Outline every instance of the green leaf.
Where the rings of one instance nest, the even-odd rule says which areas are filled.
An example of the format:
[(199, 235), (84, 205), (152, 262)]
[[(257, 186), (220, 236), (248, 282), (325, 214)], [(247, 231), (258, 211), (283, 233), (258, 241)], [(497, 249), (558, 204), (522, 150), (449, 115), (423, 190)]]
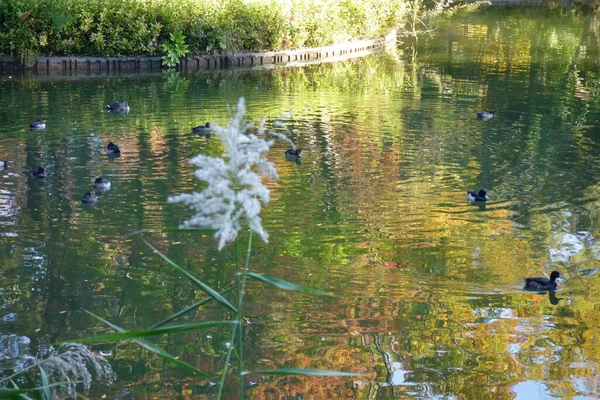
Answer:
[(28, 397), (24, 395), (25, 391), (25, 390), (19, 388), (15, 382), (11, 379), (10, 381), (14, 387), (14, 389), (10, 389), (0, 388), (0, 398), (9, 398), (19, 397), (21, 398)]
[(214, 231), (214, 229), (198, 227), (164, 227), (157, 230), (151, 229), (147, 229), (147, 228), (134, 231), (126, 235), (127, 237), (137, 235), (141, 233), (148, 232), (153, 232), (157, 231), (162, 232), (168, 232), (191, 231), (202, 231), (208, 233)]
[(126, 235), (126, 237), (135, 236), (133, 235), (138, 235), (138, 234), (150, 231), (149, 229), (142, 229), (134, 231)]
[[(35, 381), (32, 376), (32, 374), (25, 373), (24, 375), (27, 382), (30, 386), (31, 387), (36, 387), (37, 383)], [(34, 392), (33, 395), (34, 395), (36, 400), (42, 399), (43, 398), (39, 392)], [(26, 400), (33, 400), (27, 396), (23, 394), (21, 394), (20, 396), (19, 394), (19, 398)], [(13, 387), (18, 388), (17, 386), (11, 378), (11, 382), (13, 382)]]
[(243, 371), (242, 375), (256, 374), (271, 375), (279, 375), (283, 376), (292, 375), (300, 375), (321, 376), (350, 377), (363, 376), (363, 374), (354, 373), (337, 371), (327, 370), (306, 369), (292, 368), (281, 368), (283, 369), (269, 370), (247, 371)]
[(218, 302), (225, 306), (237, 314), (237, 309), (221, 295), (209, 286), (199, 280), (182, 267), (175, 263), (144, 239), (141, 240), (154, 251), (162, 258), (166, 261), (171, 265), (176, 268), (183, 273), (190, 279), (195, 283)]
[(134, 339), (135, 342), (142, 347), (177, 365), (194, 373), (206, 377), (210, 377), (210, 375), (204, 372), (199, 370), (191, 365), (179, 360), (161, 348), (153, 344), (142, 339)]
[(324, 291), (297, 284), (282, 280), (278, 278), (268, 275), (263, 274), (259, 274), (252, 272), (246, 272), (247, 276), (251, 277), (258, 280), (271, 284), (279, 288), (284, 290), (297, 291), (304, 291), (316, 294), (331, 296), (331, 294)]
[(30, 398), (26, 396), (23, 393), (39, 391), (48, 388), (69, 384), (69, 382), (61, 382), (59, 383), (50, 384), (46, 387), (40, 387), (24, 389), (14, 389), (0, 388), (0, 398), (12, 398), (20, 396), (22, 398)]
[[(176, 313), (162, 321), (156, 324), (151, 327), (153, 329), (161, 326), (187, 313), (208, 302), (214, 299), (211, 297), (205, 297), (205, 298), (196, 303), (195, 303)], [(229, 287), (218, 293), (222, 295), (238, 287), (237, 285), (233, 285)]]
[(10, 398), (15, 397), (21, 394), (26, 392), (25, 390), (21, 389), (12, 389), (0, 388), (0, 398)]
[(180, 332), (207, 328), (220, 325), (233, 324), (238, 324), (237, 320), (228, 321), (224, 320), (222, 321), (212, 321), (187, 324), (175, 325), (159, 328), (153, 328), (141, 331), (128, 331), (112, 334), (101, 335), (93, 337), (69, 340), (68, 342), (89, 343), (108, 341), (118, 341), (138, 338), (140, 337), (157, 335), (169, 333)]
[(41, 376), (42, 382), (42, 393), (43, 393), (46, 400), (52, 400), (51, 392), (50, 390), (48, 378), (46, 373), (42, 366), (40, 364), (39, 368)]
[[(15, 397), (26, 400), (32, 400), (31, 398), (22, 393), (18, 393), (10, 397)], [(19, 390), (19, 389), (18, 385), (13, 381), (15, 380), (10, 379), (11, 384), (13, 385), (14, 389)], [(0, 397), (2, 397), (1, 391), (0, 393)]]
[[(142, 347), (160, 356), (165, 359), (170, 361), (177, 365), (194, 373), (206, 377), (211, 377), (206, 373), (199, 370), (191, 365), (179, 360), (161, 348), (157, 346), (150, 342), (146, 341), (142, 339), (134, 339), (132, 340)], [(127, 332), (122, 328), (117, 326), (87, 310), (82, 309), (87, 313), (114, 329), (116, 331), (122, 333)]]
[(199, 231), (210, 232), (214, 231), (214, 229), (199, 227), (164, 227), (159, 230), (162, 232), (168, 232), (187, 231)]
[[(23, 393), (32, 392), (35, 390), (40, 390), (40, 388), (26, 389), (10, 389), (0, 388), (0, 399), (8, 399), (20, 396), (23, 396)], [(55, 386), (57, 385), (52, 385)]]

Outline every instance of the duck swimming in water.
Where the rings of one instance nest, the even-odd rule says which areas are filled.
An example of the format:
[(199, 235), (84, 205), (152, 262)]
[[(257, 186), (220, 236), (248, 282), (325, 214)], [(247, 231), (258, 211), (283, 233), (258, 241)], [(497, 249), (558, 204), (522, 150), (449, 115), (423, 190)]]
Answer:
[(122, 153), (121, 152), (119, 146), (115, 145), (113, 142), (109, 142), (106, 149), (107, 153), (118, 154)]
[(286, 159), (291, 161), (295, 161), (299, 159), (301, 156), (301, 149), (287, 149), (284, 154)]
[(45, 169), (39, 166), (37, 170), (32, 170), (31, 175), (38, 178), (45, 178), (47, 177)]
[(46, 124), (39, 118), (37, 120), (29, 124), (32, 129), (35, 129), (42, 130), (46, 128)]
[(532, 278), (523, 278), (525, 285), (525, 289), (536, 290), (553, 290), (557, 288), (556, 279), (560, 277), (559, 271), (552, 271), (551, 276), (550, 274), (550, 279), (542, 277)]
[(128, 113), (130, 110), (130, 108), (127, 101), (122, 102), (124, 103), (115, 103), (107, 104), (106, 106), (109, 111), (117, 111), (121, 113)]
[(97, 202), (97, 196), (94, 194), (87, 192), (89, 193), (85, 193), (81, 200), (84, 203), (93, 203)]
[(93, 187), (96, 189), (105, 190), (109, 189), (111, 185), (110, 181), (102, 178), (100, 177), (101, 178), (96, 178), (94, 184), (93, 182)]
[(468, 201), (487, 201), (489, 197), (488, 196), (486, 190), (482, 189), (477, 192), (473, 191), (467, 191), (468, 195), (467, 197)]
[(192, 128), (192, 132), (197, 134), (204, 135), (210, 135), (212, 131), (212, 130), (211, 126), (209, 122), (205, 122), (207, 123), (204, 125), (197, 126)]
[(493, 110), (489, 110), (491, 111), (487, 111), (477, 112), (477, 119), (485, 121), (495, 118), (495, 111)]

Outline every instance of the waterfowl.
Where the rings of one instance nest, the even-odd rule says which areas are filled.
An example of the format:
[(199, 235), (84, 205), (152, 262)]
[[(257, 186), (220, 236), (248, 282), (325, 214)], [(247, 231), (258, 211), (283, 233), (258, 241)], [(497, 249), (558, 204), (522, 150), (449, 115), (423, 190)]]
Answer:
[(477, 119), (480, 120), (486, 121), (494, 118), (495, 116), (495, 111), (493, 110), (489, 110), (491, 111), (487, 111), (477, 112)]
[(549, 279), (543, 277), (531, 278), (523, 278), (525, 285), (525, 289), (540, 290), (553, 290), (557, 288), (556, 279), (560, 277), (559, 271), (552, 271)]
[(44, 168), (40, 167), (36, 170), (35, 169), (31, 171), (32, 176), (39, 178), (46, 178), (46, 172)]
[(294, 161), (299, 159), (301, 156), (301, 149), (289, 149), (285, 151), (285, 158), (288, 160)]
[(97, 202), (97, 196), (94, 194), (87, 192), (89, 193), (85, 193), (81, 200), (84, 203), (93, 203)]
[(0, 168), (6, 169), (7, 167), (8, 169), (8, 161), (4, 160), (0, 160)]
[(468, 195), (467, 197), (468, 201), (486, 201), (488, 200), (488, 196), (486, 190), (482, 189), (477, 192), (473, 191), (467, 191)]
[(106, 190), (110, 188), (111, 184), (109, 180), (101, 178), (96, 178), (94, 184), (93, 182), (93, 187), (96, 189), (102, 189)]
[(206, 135), (210, 135), (210, 134), (212, 130), (211, 126), (209, 122), (205, 122), (207, 123), (204, 125), (197, 126), (192, 128), (192, 132), (197, 134)]
[(122, 103), (115, 103), (107, 104), (106, 106), (108, 110), (113, 111), (117, 111), (123, 113), (128, 113), (130, 110), (130, 108), (127, 101), (126, 101)]
[(46, 124), (39, 118), (37, 120), (29, 124), (32, 129), (37, 129), (41, 130), (46, 128)]
[(121, 152), (119, 146), (114, 144), (113, 142), (109, 142), (106, 149), (107, 153), (120, 154)]

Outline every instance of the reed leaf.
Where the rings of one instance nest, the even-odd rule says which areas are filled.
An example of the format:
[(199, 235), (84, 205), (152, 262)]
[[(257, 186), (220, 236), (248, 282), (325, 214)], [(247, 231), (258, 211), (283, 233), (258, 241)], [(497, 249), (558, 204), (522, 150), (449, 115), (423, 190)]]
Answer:
[(156, 229), (150, 229), (146, 228), (137, 230), (129, 233), (125, 236), (128, 237), (138, 235), (142, 233), (149, 232), (169, 232), (200, 231), (208, 233), (213, 233), (214, 229), (199, 227), (164, 227)]
[(86, 343), (90, 343), (110, 341), (118, 341), (138, 338), (140, 337), (157, 335), (171, 333), (207, 328), (227, 324), (236, 324), (239, 322), (235, 320), (230, 321), (224, 320), (222, 321), (209, 321), (205, 322), (175, 325), (159, 328), (153, 328), (141, 331), (127, 331), (119, 333), (101, 335), (93, 337), (70, 340), (70, 342)]
[[(30, 385), (30, 387), (36, 387), (36, 384), (37, 385), (32, 376), (32, 374), (23, 374)], [(32, 399), (24, 394), (20, 394), (18, 397), (21, 399), (26, 400), (32, 400)], [(42, 399), (42, 397), (39, 392), (34, 392), (33, 395), (35, 396), (36, 400)], [(11, 379), (10, 378), (11, 383), (12, 383), (14, 388), (18, 389), (18, 387), (15, 382)], [(2, 397), (0, 394), (0, 398)], [(36, 364), (39, 365), (41, 364)]]
[[(14, 397), (21, 399), (28, 400), (32, 400), (31, 398), (27, 396), (23, 393), (18, 393), (7, 397), (15, 398)], [(11, 383), (13, 386), (14, 390), (20, 390), (17, 384), (11, 379)], [(0, 398), (3, 398), (2, 393), (0, 390)], [(9, 389), (1, 389), (4, 390), (11, 390)]]
[[(43, 386), (20, 389), (14, 380), (10, 379), (11, 384), (15, 387), (12, 389), (4, 388), (0, 388), (0, 398), (18, 398), (26, 400), (33, 400), (24, 393), (36, 393), (38, 392), (43, 394), (45, 398), (52, 399), (50, 389), (54, 387), (80, 383), (79, 381), (71, 382), (58, 382), (50, 384), (48, 380), (47, 373), (37, 364), (39, 368), (43, 383)], [(27, 380), (33, 386), (36, 384), (29, 374), (25, 374)], [(86, 398), (78, 393), (78, 396)]]
[[(157, 328), (183, 315), (212, 300), (215, 300), (211, 297), (205, 297), (205, 298), (197, 302), (178, 312), (158, 323), (152, 326), (151, 329)], [(236, 288), (236, 285), (233, 285), (219, 292), (220, 296)]]
[(162, 232), (169, 232), (190, 231), (201, 231), (205, 232), (210, 233), (214, 232), (214, 229), (207, 228), (203, 227), (164, 227), (159, 229)]
[[(175, 364), (196, 374), (206, 377), (210, 377), (210, 375), (204, 372), (199, 370), (191, 365), (179, 360), (158, 346), (150, 342), (146, 341), (142, 339), (133, 339), (133, 341), (145, 349), (154, 353), (165, 359), (170, 361)], [(127, 331), (122, 328), (117, 326), (97, 315), (85, 309), (82, 309), (87, 313), (109, 326), (116, 331), (120, 333), (124, 333)]]
[(233, 305), (217, 292), (209, 286), (199, 280), (191, 274), (188, 271), (171, 260), (157, 249), (154, 246), (144, 239), (141, 240), (154, 251), (162, 258), (170, 264), (184, 274), (218, 302), (228, 308), (233, 312), (237, 313), (237, 309)]
[(49, 384), (45, 386), (30, 388), (24, 388), (26, 389), (18, 388), (9, 389), (7, 388), (0, 388), (0, 398), (20, 398), (32, 400), (31, 398), (25, 395), (25, 393), (38, 392), (58, 386), (62, 386), (70, 383), (68, 382), (59, 382), (57, 383)]
[(331, 294), (319, 289), (310, 288), (310, 287), (293, 283), (268, 275), (251, 272), (246, 272), (247, 276), (251, 277), (258, 280), (271, 284), (283, 290), (296, 291), (303, 291), (321, 295), (331, 296)]
[(337, 377), (350, 377), (363, 376), (362, 374), (346, 372), (329, 370), (306, 369), (292, 368), (280, 368), (282, 369), (269, 370), (247, 371), (243, 372), (243, 375), (257, 374), (266, 375), (278, 375), (280, 376), (297, 375), (324, 376)]
[(45, 371), (42, 366), (39, 366), (40, 376), (41, 374), (42, 385), (41, 390), (46, 400), (52, 400), (52, 397), (49, 385), (48, 377)]

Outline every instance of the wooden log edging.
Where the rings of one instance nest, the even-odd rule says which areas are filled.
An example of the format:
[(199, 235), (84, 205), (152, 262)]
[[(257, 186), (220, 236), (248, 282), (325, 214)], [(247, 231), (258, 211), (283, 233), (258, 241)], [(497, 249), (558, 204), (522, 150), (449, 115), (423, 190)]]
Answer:
[[(241, 53), (199, 56), (190, 56), (181, 60), (178, 69), (187, 71), (208, 70), (237, 67), (247, 68), (280, 66), (309, 64), (327, 61), (334, 61), (363, 56), (379, 52), (396, 45), (397, 33), (395, 29), (387, 35), (376, 39), (347, 42), (342, 44), (312, 48), (263, 52), (247, 52)], [(162, 67), (162, 57), (103, 57), (41, 56), (36, 58), (32, 69), (39, 74), (60, 74), (64, 75), (79, 74), (91, 74), (104, 75), (117, 74), (121, 72), (137, 72), (160, 71)], [(10, 57), (0, 57), (0, 73), (14, 71), (23, 68), (17, 59)]]

